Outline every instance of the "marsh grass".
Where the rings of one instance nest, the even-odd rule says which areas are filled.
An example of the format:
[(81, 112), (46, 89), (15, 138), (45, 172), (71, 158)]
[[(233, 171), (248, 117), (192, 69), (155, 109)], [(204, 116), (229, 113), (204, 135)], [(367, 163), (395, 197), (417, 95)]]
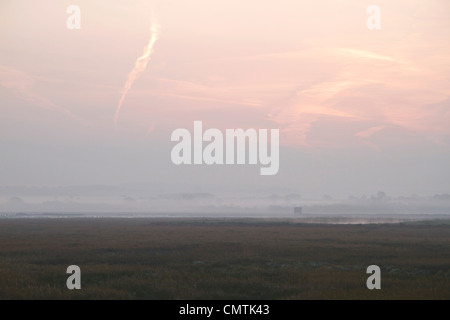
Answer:
[[(0, 220), (0, 299), (450, 299), (450, 223), (362, 225), (328, 225), (296, 224), (287, 222), (251, 220), (157, 219), (28, 219)], [(367, 290), (366, 285), (366, 267), (373, 264), (380, 265), (382, 272), (381, 290)], [(66, 288), (66, 267), (73, 264), (80, 265), (82, 289), (71, 291)]]

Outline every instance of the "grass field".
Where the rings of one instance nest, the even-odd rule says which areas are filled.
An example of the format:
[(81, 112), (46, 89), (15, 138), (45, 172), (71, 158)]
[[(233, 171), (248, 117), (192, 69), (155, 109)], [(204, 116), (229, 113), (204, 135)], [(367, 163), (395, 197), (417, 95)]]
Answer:
[[(165, 219), (97, 219), (81, 218), (77, 219), (0, 219), (0, 299), (450, 299), (450, 225), (447, 221), (420, 223), (350, 225), (302, 224), (274, 220)], [(81, 269), (82, 290), (67, 290), (66, 285), (66, 267), (77, 264)], [(368, 290), (366, 268), (374, 264), (381, 267), (381, 290)]]

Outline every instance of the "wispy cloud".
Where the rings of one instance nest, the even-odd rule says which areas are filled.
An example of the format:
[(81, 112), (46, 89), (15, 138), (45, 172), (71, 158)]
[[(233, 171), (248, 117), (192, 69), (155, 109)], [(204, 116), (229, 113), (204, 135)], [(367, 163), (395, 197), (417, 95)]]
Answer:
[(126, 96), (139, 75), (141, 73), (145, 70), (151, 58), (154, 48), (154, 46), (159, 37), (160, 30), (160, 26), (158, 22), (153, 18), (151, 29), (151, 36), (149, 41), (147, 45), (146, 45), (142, 54), (136, 61), (134, 67), (129, 74), (122, 90), (121, 98), (120, 99), (114, 115), (114, 125), (117, 126), (118, 117)]
[(361, 58), (380, 60), (388, 61), (397, 63), (406, 64), (406, 62), (392, 57), (383, 55), (368, 51), (355, 49), (345, 48), (339, 48), (335, 51), (339, 54), (345, 55), (350, 57)]
[[(48, 98), (37, 92), (34, 88), (35, 83), (42, 80), (42, 77), (32, 75), (22, 71), (10, 67), (0, 66), (0, 85), (9, 90), (16, 96), (21, 99), (28, 102), (32, 106), (36, 106), (60, 113), (83, 125), (91, 125), (88, 121), (73, 113), (72, 111), (53, 102)], [(49, 81), (46, 77), (45, 81)]]

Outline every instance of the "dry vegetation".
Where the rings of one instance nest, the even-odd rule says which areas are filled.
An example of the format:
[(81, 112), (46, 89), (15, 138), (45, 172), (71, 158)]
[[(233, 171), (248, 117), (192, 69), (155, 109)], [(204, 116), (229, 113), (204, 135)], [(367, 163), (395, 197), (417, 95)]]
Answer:
[[(294, 224), (284, 221), (240, 220), (206, 220), (108, 219), (5, 219), (0, 221), (0, 299), (312, 299), (450, 299), (450, 225), (445, 223), (427, 223), (364, 225), (326, 225)], [(73, 264), (79, 265), (82, 271), (82, 290), (69, 291), (66, 287), (66, 267)], [(367, 290), (366, 285), (366, 267), (372, 264), (380, 265), (382, 272), (382, 290)]]

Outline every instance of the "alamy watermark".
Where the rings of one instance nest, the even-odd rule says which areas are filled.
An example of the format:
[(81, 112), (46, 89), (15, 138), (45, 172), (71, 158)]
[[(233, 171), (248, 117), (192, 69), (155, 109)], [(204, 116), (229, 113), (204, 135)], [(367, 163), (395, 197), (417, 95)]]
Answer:
[[(210, 165), (214, 164), (221, 165), (225, 164), (229, 165), (236, 164), (261, 164), (260, 175), (274, 175), (278, 173), (279, 167), (279, 129), (270, 129), (270, 145), (268, 142), (268, 129), (248, 129), (244, 131), (243, 129), (226, 129), (224, 134), (218, 129), (210, 128), (203, 132), (203, 125), (202, 121), (194, 121), (193, 136), (187, 129), (181, 128), (174, 130), (171, 136), (171, 141), (179, 142), (173, 148), (171, 154), (171, 159), (173, 163), (177, 165), (186, 164), (205, 164)], [(205, 146), (202, 143), (207, 142)]]
[(66, 19), (66, 25), (69, 30), (81, 29), (81, 10), (79, 6), (77, 5), (71, 5), (67, 7), (66, 12), (66, 13), (71, 15)]
[(381, 10), (379, 6), (375, 5), (371, 5), (367, 7), (366, 12), (366, 13), (371, 15), (367, 18), (366, 25), (369, 30), (380, 30), (381, 28)]
[(368, 278), (366, 282), (366, 285), (369, 290), (377, 289), (381, 289), (381, 271), (379, 266), (375, 265), (370, 265), (369, 267), (368, 265), (366, 272), (367, 274), (371, 274)]
[(68, 278), (66, 282), (66, 285), (69, 290), (71, 290), (75, 289), (80, 290), (81, 288), (81, 270), (79, 266), (75, 265), (72, 265), (67, 268), (66, 272), (67, 274), (71, 274)]

